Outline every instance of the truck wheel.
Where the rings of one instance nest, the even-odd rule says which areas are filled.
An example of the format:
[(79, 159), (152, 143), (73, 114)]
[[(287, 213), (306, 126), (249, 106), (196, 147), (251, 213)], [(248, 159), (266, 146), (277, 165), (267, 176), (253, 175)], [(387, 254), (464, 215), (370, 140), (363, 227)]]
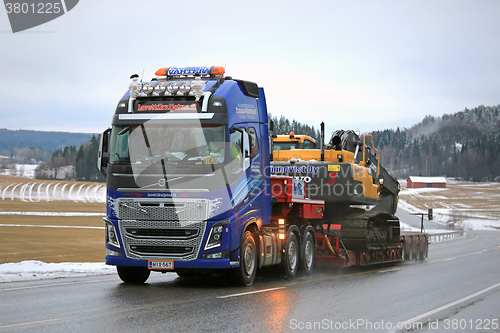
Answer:
[(311, 274), (314, 266), (315, 248), (314, 239), (311, 233), (307, 232), (304, 238), (301, 256), (300, 267), (301, 270), (304, 274), (309, 275)]
[(416, 240), (417, 244), (416, 245), (416, 251), (414, 256), (414, 260), (419, 261), (420, 259), (420, 255), (421, 249), (420, 240), (418, 237)]
[(257, 267), (257, 253), (255, 241), (251, 232), (250, 231), (246, 231), (243, 237), (240, 249), (240, 266), (236, 272), (237, 278), (239, 283), (245, 286), (250, 286), (253, 282), (255, 278)]
[(139, 284), (143, 284), (149, 278), (151, 271), (144, 267), (136, 267), (120, 266), (116, 266), (118, 274), (120, 278), (124, 283)]
[(296, 235), (292, 232), (288, 237), (286, 244), (285, 249), (283, 264), (284, 273), (286, 278), (292, 278), (296, 276), (297, 271), (299, 264), (299, 248)]

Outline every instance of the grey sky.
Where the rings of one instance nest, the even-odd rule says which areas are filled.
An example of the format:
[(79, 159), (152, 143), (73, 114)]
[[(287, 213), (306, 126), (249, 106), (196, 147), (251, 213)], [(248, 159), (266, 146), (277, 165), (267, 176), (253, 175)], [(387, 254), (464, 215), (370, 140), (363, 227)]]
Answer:
[(324, 120), (328, 131), (339, 129), (371, 130), (412, 126), (428, 114), (437, 116), (483, 105), (500, 105), (500, 1), (425, 1), (268, 1), (153, 1), (108, 0), (102, 1), (81, 0), (74, 9), (57, 19), (24, 32), (12, 34), (5, 9), (0, 11), (1, 70), (0, 89), (0, 128), (50, 130), (81, 132), (100, 132), (109, 126), (116, 104), (127, 89), (130, 74), (144, 72), (144, 78), (149, 80), (158, 68), (169, 66), (226, 66), (226, 75), (256, 82), (265, 88), (269, 111), (274, 115), (283, 115), (317, 127)]

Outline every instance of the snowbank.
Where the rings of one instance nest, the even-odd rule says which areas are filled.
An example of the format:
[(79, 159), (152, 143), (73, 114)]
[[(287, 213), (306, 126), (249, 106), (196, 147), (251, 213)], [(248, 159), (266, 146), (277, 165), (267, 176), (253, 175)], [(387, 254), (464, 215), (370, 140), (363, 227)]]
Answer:
[(67, 277), (73, 277), (92, 276), (110, 274), (116, 274), (116, 270), (114, 266), (109, 266), (104, 263), (46, 263), (39, 261), (32, 260), (15, 263), (0, 264), (0, 282), (24, 281), (31, 280), (37, 280), (58, 278)]

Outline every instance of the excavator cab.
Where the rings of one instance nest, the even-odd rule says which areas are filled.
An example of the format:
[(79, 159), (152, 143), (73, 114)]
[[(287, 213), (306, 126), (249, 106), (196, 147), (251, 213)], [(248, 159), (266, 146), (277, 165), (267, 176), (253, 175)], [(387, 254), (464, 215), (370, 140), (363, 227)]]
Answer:
[(278, 135), (273, 138), (274, 146), (274, 151), (288, 150), (297, 149), (316, 149), (316, 140), (309, 136), (305, 135), (295, 135), (293, 131), (288, 135)]

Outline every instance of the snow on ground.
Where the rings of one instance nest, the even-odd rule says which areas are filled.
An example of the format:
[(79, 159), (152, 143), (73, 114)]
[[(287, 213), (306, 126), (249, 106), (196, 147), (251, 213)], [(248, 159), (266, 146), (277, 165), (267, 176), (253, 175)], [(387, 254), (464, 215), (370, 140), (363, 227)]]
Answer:
[(25, 182), (23, 179), (18, 182), (6, 181), (0, 183), (0, 200), (12, 199), (11, 200), (19, 199), (24, 202), (57, 201), (92, 202), (106, 202), (106, 189), (105, 184), (97, 183), (81, 183), (65, 181), (33, 181)]
[(35, 169), (39, 166), (36, 164), (15, 164), (15, 168), (13, 169), (3, 169), (0, 173), (0, 174), (7, 175), (16, 176), (33, 179), (35, 176)]
[[(417, 205), (433, 208), (434, 221), (442, 223), (445, 225), (451, 222), (460, 227), (471, 230), (500, 230), (500, 221), (498, 201), (500, 197), (499, 193), (500, 183), (470, 183), (454, 181), (448, 181), (448, 188), (405, 188), (400, 192), (398, 207), (410, 213), (426, 213), (427, 208), (423, 210), (410, 203), (417, 203)], [(402, 182), (403, 186), (406, 182)]]
[(60, 278), (67, 277), (77, 277), (92, 276), (110, 274), (116, 274), (116, 270), (114, 266), (109, 266), (104, 263), (46, 263), (39, 261), (32, 260), (30, 261), (24, 261), (17, 263), (8, 263), (0, 265), (0, 283), (5, 282), (36, 280)]

